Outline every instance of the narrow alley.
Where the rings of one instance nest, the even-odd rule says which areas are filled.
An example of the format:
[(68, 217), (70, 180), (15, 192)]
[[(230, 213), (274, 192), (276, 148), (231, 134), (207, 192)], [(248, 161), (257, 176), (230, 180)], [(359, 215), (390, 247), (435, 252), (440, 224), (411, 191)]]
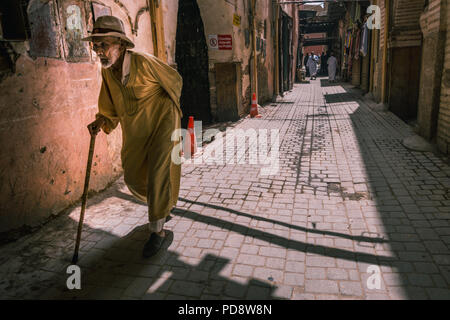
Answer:
[[(377, 111), (373, 103), (362, 96), (362, 91), (344, 83), (330, 83), (322, 77), (307, 84), (298, 84), (277, 103), (270, 103), (259, 109), (263, 118), (245, 118), (235, 123), (234, 129), (279, 129), (279, 171), (276, 175), (263, 177), (259, 174), (260, 164), (208, 164), (207, 158), (200, 164), (183, 164), (180, 199), (166, 227), (174, 233), (167, 249), (150, 259), (143, 259), (140, 251), (147, 238), (147, 207), (134, 200), (121, 178), (105, 191), (89, 199), (81, 245), (79, 264), (82, 268), (82, 289), (71, 291), (66, 288), (66, 270), (73, 252), (75, 230), (79, 217), (79, 206), (72, 208), (37, 232), (2, 248), (0, 260), (0, 297), (34, 299), (286, 299), (450, 299), (450, 242), (449, 180), (450, 166), (431, 152), (413, 152), (404, 147), (400, 141), (411, 134), (412, 129), (391, 112)], [(382, 276), (378, 287), (369, 286), (372, 267)], [(220, 140), (216, 139), (204, 148), (214, 148)], [(248, 158), (251, 145), (247, 145), (245, 153)]]
[[(280, 319), (280, 311), (292, 314), (309, 304), (298, 300), (450, 300), (450, 31), (450, 6), (446, 0), (1, 0), (0, 5), (0, 223), (0, 300), (123, 300), (115, 306), (128, 312), (124, 300), (146, 300), (143, 311), (166, 310), (165, 318), (194, 319), (227, 319), (232, 316), (265, 316)], [(244, 310), (247, 306), (271, 309), (267, 314)], [(242, 313), (224, 313), (224, 308), (233, 304)], [(337, 314), (337, 308), (314, 308), (323, 311)]]

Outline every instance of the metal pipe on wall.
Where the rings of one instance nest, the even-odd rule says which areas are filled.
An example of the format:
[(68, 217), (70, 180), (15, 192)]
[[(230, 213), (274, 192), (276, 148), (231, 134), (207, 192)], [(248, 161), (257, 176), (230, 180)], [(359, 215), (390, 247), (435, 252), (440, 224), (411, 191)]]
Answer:
[(275, 82), (274, 80), (275, 86), (275, 90), (274, 94), (275, 98), (280, 94), (279, 73), (279, 21), (279, 10), (280, 6), (279, 4), (275, 2), (276, 9), (275, 12), (275, 47), (274, 45), (275, 51), (275, 57), (274, 61), (275, 69), (274, 76), (275, 74)]
[(385, 0), (385, 14), (384, 37), (383, 60), (382, 69), (382, 73), (381, 96), (381, 103), (385, 103), (386, 102), (387, 90), (387, 68), (388, 44), (389, 28), (390, 14), (390, 0)]
[[(369, 88), (369, 92), (373, 93), (374, 89), (374, 74), (376, 62), (375, 55), (376, 44), (376, 40), (378, 35), (376, 30), (372, 30), (371, 35), (371, 41), (370, 68), (370, 76), (369, 74), (370, 79)], [(372, 1), (372, 4), (377, 4), (377, 1)]]
[(252, 41), (253, 69), (253, 74), (252, 78), (253, 88), (253, 93), (255, 93), (258, 100), (258, 96), (257, 69), (257, 61), (256, 40), (256, 0), (252, 0)]

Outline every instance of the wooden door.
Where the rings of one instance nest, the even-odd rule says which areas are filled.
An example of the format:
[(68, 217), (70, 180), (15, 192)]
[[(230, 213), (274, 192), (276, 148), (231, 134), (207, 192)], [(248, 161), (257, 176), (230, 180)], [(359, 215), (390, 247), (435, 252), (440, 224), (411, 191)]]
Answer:
[(421, 54), (421, 47), (406, 47), (404, 48), (393, 48), (391, 53), (392, 57), (390, 65), (391, 67), (390, 77), (389, 102), (389, 110), (405, 121), (417, 118), (418, 98), (420, 76)]
[(241, 75), (241, 68), (239, 63), (215, 63), (216, 79), (217, 109), (217, 115), (218, 121), (235, 121), (239, 119), (239, 115), (242, 110), (240, 83)]

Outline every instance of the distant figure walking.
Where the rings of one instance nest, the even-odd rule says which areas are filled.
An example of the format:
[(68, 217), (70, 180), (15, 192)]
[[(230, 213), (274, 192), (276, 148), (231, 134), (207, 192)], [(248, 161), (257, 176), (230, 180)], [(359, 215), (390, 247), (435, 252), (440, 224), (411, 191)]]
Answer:
[(311, 55), (308, 60), (307, 65), (310, 74), (311, 80), (315, 80), (316, 79), (317, 71), (317, 58), (314, 54), (314, 52), (312, 52)]
[(304, 64), (306, 71), (306, 75), (307, 77), (310, 76), (308, 67), (307, 65), (310, 55), (311, 54), (307, 53), (306, 52), (304, 60)]
[(331, 55), (327, 62), (328, 64), (329, 82), (335, 82), (336, 80), (337, 61), (337, 60), (335, 57), (333, 52), (331, 52)]
[(321, 64), (320, 67), (320, 74), (321, 76), (325, 76), (327, 72), (326, 73), (327, 65), (327, 61), (326, 56), (324, 52), (322, 52), (320, 59)]

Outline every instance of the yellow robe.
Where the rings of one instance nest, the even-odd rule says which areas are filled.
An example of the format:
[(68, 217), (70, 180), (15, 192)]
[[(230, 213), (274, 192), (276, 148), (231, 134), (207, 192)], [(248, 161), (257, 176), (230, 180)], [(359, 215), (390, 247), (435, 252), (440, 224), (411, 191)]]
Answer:
[(180, 98), (182, 86), (182, 79), (177, 71), (152, 55), (128, 51), (131, 55), (129, 79), (125, 86), (115, 77), (110, 69), (102, 69), (102, 76), (103, 80), (98, 103), (99, 112), (96, 117), (103, 116), (107, 119), (106, 123), (102, 128), (105, 133), (109, 134), (120, 122), (122, 129), (123, 143), (121, 152), (122, 166), (124, 170), (124, 179), (130, 191), (137, 199), (147, 203), (149, 210), (149, 221), (153, 222), (168, 216), (172, 207), (176, 205), (178, 197), (180, 184), (181, 166), (174, 164), (171, 160), (171, 153), (173, 148), (179, 141), (170, 141), (173, 131), (180, 128), (182, 113), (180, 106)]

